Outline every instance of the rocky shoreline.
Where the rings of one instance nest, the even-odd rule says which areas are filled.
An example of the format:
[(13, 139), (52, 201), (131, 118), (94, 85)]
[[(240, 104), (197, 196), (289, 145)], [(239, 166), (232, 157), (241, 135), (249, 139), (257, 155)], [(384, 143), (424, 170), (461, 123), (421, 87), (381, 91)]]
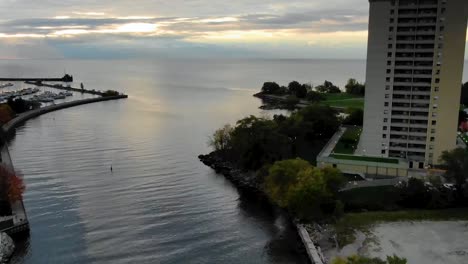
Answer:
[(15, 249), (15, 245), (13, 239), (5, 233), (1, 232), (3, 233), (0, 233), (0, 263), (8, 263)]
[(232, 182), (237, 188), (258, 194), (263, 196), (267, 196), (261, 191), (261, 187), (256, 177), (255, 172), (246, 172), (238, 169), (236, 165), (229, 161), (225, 160), (219, 152), (214, 151), (206, 155), (199, 155), (198, 157), (202, 163), (209, 167), (213, 169), (216, 173), (224, 175), (224, 177)]

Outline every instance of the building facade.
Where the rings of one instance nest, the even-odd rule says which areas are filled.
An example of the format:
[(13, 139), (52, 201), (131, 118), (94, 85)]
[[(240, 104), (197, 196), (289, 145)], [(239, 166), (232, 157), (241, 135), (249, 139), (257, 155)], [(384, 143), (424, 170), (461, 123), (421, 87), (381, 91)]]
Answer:
[(369, 32), (367, 61), (365, 107), (363, 132), (360, 141), (360, 150), (362, 155), (407, 159), (409, 168), (422, 169), (429, 165), (438, 164), (442, 152), (456, 148), (457, 137), (458, 117), (465, 49), (468, 12), (468, 0), (370, 0)]

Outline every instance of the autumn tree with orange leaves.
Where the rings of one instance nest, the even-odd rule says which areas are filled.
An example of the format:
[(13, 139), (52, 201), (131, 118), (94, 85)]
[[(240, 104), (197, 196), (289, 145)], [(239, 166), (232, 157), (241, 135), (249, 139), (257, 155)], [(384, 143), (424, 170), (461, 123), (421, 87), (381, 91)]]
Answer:
[(25, 190), (25, 186), (22, 177), (13, 171), (0, 165), (0, 197), (13, 203), (22, 199), (22, 196)]

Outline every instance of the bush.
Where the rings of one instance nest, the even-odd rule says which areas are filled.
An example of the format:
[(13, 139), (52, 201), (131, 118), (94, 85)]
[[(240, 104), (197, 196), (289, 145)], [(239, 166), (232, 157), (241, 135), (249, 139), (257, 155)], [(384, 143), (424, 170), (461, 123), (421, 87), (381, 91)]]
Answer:
[(393, 256), (387, 256), (386, 260), (382, 260), (378, 258), (371, 258), (355, 255), (344, 258), (337, 258), (332, 261), (332, 264), (407, 264), (407, 260), (403, 258), (401, 258), (395, 255)]

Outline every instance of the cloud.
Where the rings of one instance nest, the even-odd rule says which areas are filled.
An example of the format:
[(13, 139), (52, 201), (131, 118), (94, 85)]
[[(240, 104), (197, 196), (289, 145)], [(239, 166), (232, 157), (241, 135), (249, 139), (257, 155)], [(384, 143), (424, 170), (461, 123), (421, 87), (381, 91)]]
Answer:
[[(0, 13), (0, 42), (28, 41), (32, 44), (42, 40), (41, 45), (50, 45), (67, 54), (71, 54), (73, 49), (82, 50), (73, 54), (83, 54), (92, 50), (119, 50), (119, 45), (129, 46), (128, 55), (133, 50), (134, 54), (147, 54), (142, 50), (161, 49), (175, 53), (175, 47), (183, 47), (184, 51), (189, 49), (200, 50), (201, 44), (211, 48), (218, 47), (220, 51), (228, 49), (245, 54), (251, 54), (255, 51), (262, 55), (273, 54), (281, 49), (281, 54), (287, 54), (286, 47), (295, 49), (306, 57), (322, 51), (318, 54), (334, 54), (323, 50), (335, 51), (336, 54), (347, 54), (351, 57), (362, 54), (366, 47), (368, 11), (368, 3), (361, 0), (265, 0), (261, 1), (239, 0), (229, 2), (201, 0), (174, 0), (170, 1), (158, 0), (103, 0), (99, 1), (85, 0), (72, 0), (64, 1), (48, 0), (38, 1), (16, 0), (14, 1), (0, 1), (0, 10), (9, 10)], [(262, 49), (270, 49), (261, 53)]]

